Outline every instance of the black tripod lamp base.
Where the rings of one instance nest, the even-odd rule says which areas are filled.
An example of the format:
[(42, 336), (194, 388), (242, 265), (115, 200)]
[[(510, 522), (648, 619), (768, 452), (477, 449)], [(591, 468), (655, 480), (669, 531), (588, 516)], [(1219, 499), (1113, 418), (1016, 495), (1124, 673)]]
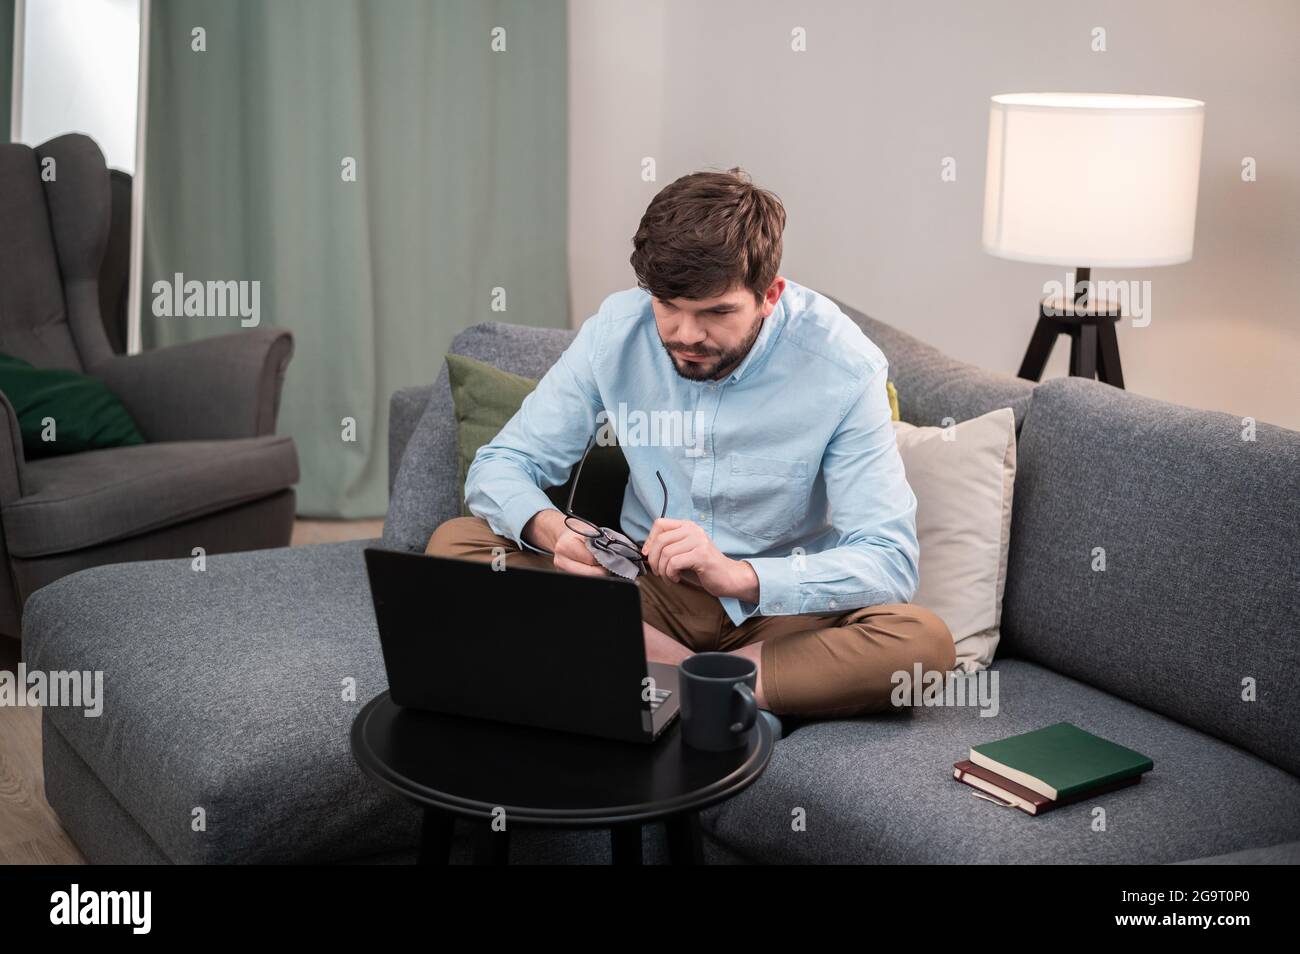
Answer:
[(1119, 388), (1124, 388), (1123, 376), (1115, 327), (1119, 316), (1098, 318), (1072, 318), (1041, 313), (1038, 320), (1018, 373), (1019, 377), (1035, 381), (1040, 380), (1057, 337), (1063, 334), (1070, 336), (1069, 375), (1096, 379)]
[[(1075, 300), (1048, 299), (1041, 302), (1037, 323), (1018, 373), (1019, 377), (1035, 381), (1040, 381), (1058, 335), (1068, 335), (1070, 339), (1069, 375), (1094, 379), (1124, 389), (1116, 329), (1121, 313), (1117, 303), (1092, 299), (1086, 292), (1088, 285), (1084, 284)], [(1077, 281), (1088, 284), (1088, 270), (1080, 268)]]

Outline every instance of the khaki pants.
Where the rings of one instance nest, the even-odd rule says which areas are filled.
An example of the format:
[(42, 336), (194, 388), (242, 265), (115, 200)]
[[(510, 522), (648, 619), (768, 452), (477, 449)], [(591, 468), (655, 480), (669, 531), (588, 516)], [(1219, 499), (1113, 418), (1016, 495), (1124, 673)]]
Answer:
[[(890, 709), (893, 673), (903, 671), (912, 676), (914, 664), (921, 663), (924, 672), (950, 670), (956, 662), (953, 641), (947, 626), (934, 613), (910, 604), (888, 604), (828, 614), (754, 616), (735, 627), (716, 598), (692, 583), (675, 583), (653, 574), (639, 577), (643, 620), (695, 652), (731, 651), (759, 640), (762, 644), (760, 678), (770, 711), (802, 717), (841, 717)], [(457, 517), (442, 524), (433, 534), (425, 552), (439, 556), (490, 561), (495, 547), (504, 549), (506, 565), (552, 568), (551, 555), (522, 550), (507, 538), (496, 535), (480, 517)]]

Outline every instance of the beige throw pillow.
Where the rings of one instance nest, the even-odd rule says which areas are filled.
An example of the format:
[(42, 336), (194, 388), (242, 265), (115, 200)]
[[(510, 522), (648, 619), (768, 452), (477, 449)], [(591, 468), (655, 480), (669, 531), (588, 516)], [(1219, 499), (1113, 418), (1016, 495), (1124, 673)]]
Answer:
[(894, 422), (898, 446), (909, 483), (918, 499), (917, 527), (920, 549), (920, 580), (913, 602), (936, 613), (950, 627), (956, 647), (956, 669), (971, 673), (991, 664), (1000, 636), (999, 628), (1006, 575), (1016, 457), (1014, 413), (1006, 407), (949, 427), (917, 427), (904, 422)]

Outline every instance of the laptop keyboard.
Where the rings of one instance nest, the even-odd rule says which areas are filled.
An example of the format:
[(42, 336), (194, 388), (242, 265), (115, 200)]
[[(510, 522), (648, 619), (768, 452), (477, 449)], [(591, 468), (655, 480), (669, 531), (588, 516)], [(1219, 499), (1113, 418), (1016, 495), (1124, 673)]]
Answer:
[(650, 707), (652, 712), (656, 710), (668, 699), (671, 694), (671, 690), (653, 689), (650, 703)]

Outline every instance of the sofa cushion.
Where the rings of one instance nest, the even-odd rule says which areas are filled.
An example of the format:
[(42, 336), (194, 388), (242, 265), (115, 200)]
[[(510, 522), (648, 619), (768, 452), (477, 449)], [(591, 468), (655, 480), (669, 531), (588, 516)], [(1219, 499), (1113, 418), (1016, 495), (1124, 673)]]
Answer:
[(298, 481), (297, 455), (291, 437), (270, 435), (234, 440), (169, 442), (99, 450), (27, 462), (22, 473), (23, 496), (3, 506), (3, 526), (10, 554), (21, 559), (60, 553), (125, 538), (268, 496)]
[[(705, 831), (753, 861), (797, 863), (1165, 863), (1293, 841), (1300, 835), (1300, 779), (1236, 747), (1026, 661), (1000, 659), (987, 674), (998, 672), (998, 715), (983, 718), (976, 707), (924, 707), (871, 717), (806, 724), (787, 735), (775, 749), (770, 765), (754, 786), (701, 816)], [(952, 778), (952, 764), (968, 755), (969, 747), (1068, 719), (1088, 731), (1134, 748), (1153, 759), (1155, 768), (1136, 786), (1033, 816), (986, 801)], [(1094, 830), (1094, 808), (1105, 808), (1105, 830)], [(803, 809), (806, 830), (793, 830), (796, 809)]]
[[(538, 380), (503, 371), (487, 363), (461, 355), (449, 354), (446, 361), (458, 428), (458, 468), (457, 486), (463, 490), (469, 470), (479, 449), (493, 440), (520, 408), (524, 400), (538, 385)], [(578, 469), (576, 465), (562, 484), (543, 488), (553, 506), (562, 509), (568, 505), (570, 492), (574, 492), (573, 512), (602, 527), (619, 528), (628, 474), (628, 465), (612, 429), (606, 425), (597, 442), (589, 448), (575, 492), (573, 486)], [(467, 504), (462, 504), (461, 515), (472, 516)]]
[(1227, 740), (1300, 774), (1300, 597), (1300, 433), (1264, 424), (1255, 425), (1254, 440), (1244, 440), (1240, 418), (1168, 404), (1074, 377), (1049, 381), (1037, 389), (1021, 433), (1000, 652), (1027, 658)]
[[(419, 810), (364, 776), (351, 757), (350, 724), (365, 702), (388, 687), (363, 562), (364, 541), (209, 556), (201, 573), (184, 559), (96, 567), (53, 582), (30, 596), (24, 612), (23, 652), (30, 669), (104, 670), (103, 714), (91, 719), (70, 708), (47, 708), (44, 716), (148, 836), (175, 862), (327, 861), (394, 850), (416, 844)], [(207, 831), (191, 830), (194, 808), (203, 808)], [(344, 696), (348, 685), (355, 685), (355, 699)]]
[(956, 668), (971, 673), (991, 663), (999, 641), (999, 623), (1004, 592), (1015, 473), (1016, 448), (1013, 413), (1005, 407), (949, 428), (923, 427), (896, 421), (897, 442), (909, 483), (917, 499), (916, 526), (920, 547), (919, 582), (912, 601), (938, 614), (947, 626), (955, 642)]
[[(457, 483), (459, 466), (456, 418), (447, 369), (444, 361), (418, 426), (410, 435), (394, 485), (384, 529), (383, 543), (391, 548), (422, 552), (434, 530), (442, 523), (461, 514), (464, 488)], [(490, 321), (459, 332), (450, 348), (451, 353), (468, 356), (521, 376), (540, 379), (577, 334), (573, 329), (534, 328)]]

